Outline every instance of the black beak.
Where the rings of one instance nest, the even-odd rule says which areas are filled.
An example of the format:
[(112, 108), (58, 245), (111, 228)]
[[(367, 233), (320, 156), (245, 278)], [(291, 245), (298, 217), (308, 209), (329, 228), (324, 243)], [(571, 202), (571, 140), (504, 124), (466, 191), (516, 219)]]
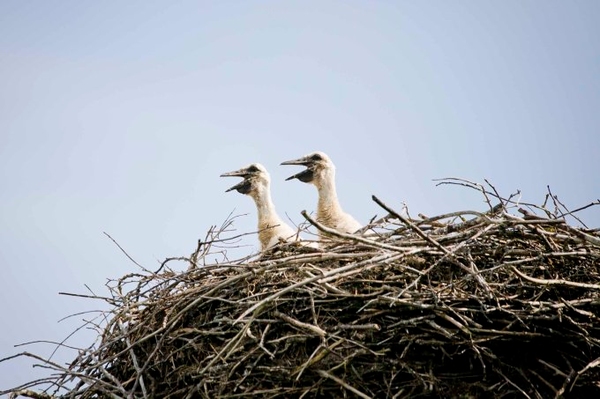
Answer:
[(300, 165), (307, 166), (311, 164), (313, 162), (307, 157), (301, 157), (303, 158), (298, 158), (300, 159), (286, 161), (281, 163), (281, 165)]
[(245, 177), (249, 175), (249, 174), (246, 169), (240, 169), (238, 170), (221, 174), (220, 177)]
[(314, 177), (314, 173), (312, 169), (311, 168), (307, 168), (307, 169), (296, 174), (285, 179), (287, 181), (295, 179), (297, 179), (305, 183), (308, 183), (312, 181)]
[(249, 180), (248, 179), (244, 179), (244, 180), (228, 189), (224, 192), (229, 192), (235, 190), (242, 194), (246, 194), (250, 192), (251, 188), (251, 184)]
[(221, 174), (220, 177), (243, 177), (244, 180), (228, 189), (225, 192), (236, 190), (240, 193), (247, 194), (251, 189), (251, 182), (247, 179), (250, 175), (246, 169), (240, 169), (238, 170)]
[(287, 178), (286, 181), (297, 179), (305, 183), (308, 183), (312, 181), (314, 177), (314, 173), (313, 168), (314, 161), (307, 157), (303, 157), (298, 159), (282, 162), (281, 165), (299, 165), (306, 166), (307, 169)]

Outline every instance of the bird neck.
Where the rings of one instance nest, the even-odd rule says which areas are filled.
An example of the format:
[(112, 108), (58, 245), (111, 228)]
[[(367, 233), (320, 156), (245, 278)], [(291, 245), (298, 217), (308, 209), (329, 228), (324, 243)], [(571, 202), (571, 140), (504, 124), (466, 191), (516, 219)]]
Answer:
[(336, 188), (335, 183), (335, 175), (329, 172), (317, 187), (318, 191), (318, 213), (323, 212), (334, 212), (341, 211), (338, 200)]
[(255, 202), (257, 210), (258, 216), (258, 223), (259, 229), (264, 228), (268, 225), (271, 226), (279, 224), (280, 220), (276, 212), (275, 207), (272, 201), (269, 188), (259, 191), (257, 194), (252, 196)]

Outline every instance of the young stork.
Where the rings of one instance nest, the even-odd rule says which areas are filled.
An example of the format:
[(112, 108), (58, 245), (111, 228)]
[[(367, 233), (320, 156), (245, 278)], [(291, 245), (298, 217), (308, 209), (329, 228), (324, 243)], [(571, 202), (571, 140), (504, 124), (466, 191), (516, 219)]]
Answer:
[(324, 153), (319, 151), (307, 155), (299, 159), (282, 162), (281, 165), (301, 165), (306, 166), (305, 170), (287, 178), (287, 180), (297, 179), (305, 183), (313, 184), (318, 189), (317, 221), (322, 224), (343, 233), (354, 233), (363, 226), (351, 216), (343, 211), (338, 200), (335, 183), (335, 166), (329, 157)]
[(236, 190), (240, 193), (252, 197), (256, 205), (258, 213), (258, 223), (259, 239), (262, 251), (271, 248), (280, 242), (280, 240), (287, 241), (296, 236), (297, 232), (281, 220), (277, 214), (273, 203), (271, 199), (270, 188), (270, 176), (265, 167), (258, 163), (255, 163), (238, 170), (220, 175), (222, 177), (229, 177), (234, 176), (244, 178), (241, 182), (226, 190), (226, 192)]

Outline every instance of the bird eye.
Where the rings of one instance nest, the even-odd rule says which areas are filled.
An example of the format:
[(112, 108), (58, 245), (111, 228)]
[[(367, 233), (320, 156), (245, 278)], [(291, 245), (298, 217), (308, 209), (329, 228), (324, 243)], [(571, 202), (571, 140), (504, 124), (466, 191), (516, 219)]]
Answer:
[(259, 171), (258, 167), (254, 166), (256, 165), (250, 165), (252, 166), (248, 167), (247, 171), (250, 172), (255, 173), (253, 172), (257, 172)]
[(321, 155), (319, 154), (315, 154), (311, 156), (311, 160), (316, 161), (321, 161), (323, 159)]

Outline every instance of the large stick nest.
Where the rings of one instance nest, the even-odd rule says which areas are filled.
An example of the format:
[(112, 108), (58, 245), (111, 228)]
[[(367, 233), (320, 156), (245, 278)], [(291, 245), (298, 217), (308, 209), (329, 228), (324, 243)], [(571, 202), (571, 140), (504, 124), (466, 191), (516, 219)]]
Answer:
[(365, 235), (336, 234), (315, 223), (323, 233), (331, 233), (331, 239), (320, 252), (296, 245), (285, 245), (259, 257), (211, 262), (228, 238), (218, 238), (228, 225), (210, 231), (190, 258), (180, 258), (191, 265), (186, 272), (173, 272), (166, 261), (158, 271), (128, 275), (109, 284), (111, 296), (104, 326), (98, 326), (99, 340), (65, 367), (27, 352), (18, 355), (34, 357), (56, 372), (53, 376), (12, 389), (12, 396), (82, 398), (303, 398), (512, 397), (542, 398), (557, 397), (600, 397), (600, 233), (596, 230), (568, 225), (566, 217), (575, 217), (551, 194), (544, 205), (518, 204), (515, 197), (501, 198), (493, 188), (462, 181), (445, 181), (481, 190), (489, 206), (488, 212), (465, 211), (431, 218), (402, 216), (374, 198), (389, 215), (371, 224)]

